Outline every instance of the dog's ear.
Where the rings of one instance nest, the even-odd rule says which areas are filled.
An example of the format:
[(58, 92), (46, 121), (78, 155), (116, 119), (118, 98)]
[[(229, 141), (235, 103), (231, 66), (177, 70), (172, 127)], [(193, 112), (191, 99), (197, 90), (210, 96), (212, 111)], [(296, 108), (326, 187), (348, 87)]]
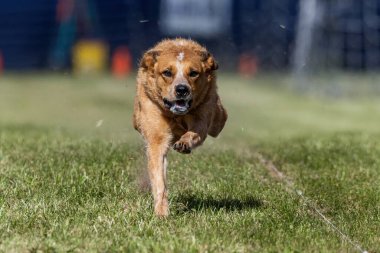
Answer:
[(154, 64), (157, 62), (157, 58), (159, 55), (161, 51), (152, 49), (145, 53), (140, 61), (140, 67), (141, 67), (147, 70), (148, 69), (153, 68)]
[(218, 64), (215, 60), (213, 56), (208, 51), (204, 50), (200, 51), (198, 51), (198, 53), (201, 57), (203, 63), (206, 70), (207, 71), (214, 71), (218, 69)]

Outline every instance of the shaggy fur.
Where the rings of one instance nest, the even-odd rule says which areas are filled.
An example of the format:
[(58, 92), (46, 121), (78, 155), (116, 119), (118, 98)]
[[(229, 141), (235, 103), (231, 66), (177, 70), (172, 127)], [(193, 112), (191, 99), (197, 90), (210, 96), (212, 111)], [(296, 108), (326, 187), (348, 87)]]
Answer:
[(192, 40), (176, 39), (162, 41), (144, 54), (141, 60), (137, 78), (137, 93), (135, 98), (133, 122), (135, 128), (143, 137), (146, 143), (146, 149), (148, 161), (148, 169), (152, 192), (154, 199), (154, 208), (156, 216), (167, 216), (169, 212), (166, 182), (167, 154), (170, 147), (181, 153), (189, 153), (195, 148), (203, 143), (207, 136), (217, 137), (223, 128), (227, 118), (227, 114), (221, 103), (220, 99), (217, 93), (216, 76), (215, 72), (218, 66), (213, 57), (206, 49)]

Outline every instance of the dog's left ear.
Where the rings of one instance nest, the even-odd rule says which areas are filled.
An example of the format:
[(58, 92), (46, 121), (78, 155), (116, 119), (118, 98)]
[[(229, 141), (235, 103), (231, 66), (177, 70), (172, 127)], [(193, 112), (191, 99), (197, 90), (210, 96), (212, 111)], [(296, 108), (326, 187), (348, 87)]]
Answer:
[(154, 64), (158, 61), (157, 60), (158, 55), (159, 57), (160, 51), (152, 49), (145, 53), (140, 61), (140, 67), (141, 67), (147, 70), (148, 69), (153, 68)]
[(215, 60), (213, 56), (208, 51), (204, 50), (205, 51), (200, 51), (198, 52), (202, 58), (202, 61), (206, 70), (206, 72), (210, 71), (214, 71), (218, 69), (218, 64)]

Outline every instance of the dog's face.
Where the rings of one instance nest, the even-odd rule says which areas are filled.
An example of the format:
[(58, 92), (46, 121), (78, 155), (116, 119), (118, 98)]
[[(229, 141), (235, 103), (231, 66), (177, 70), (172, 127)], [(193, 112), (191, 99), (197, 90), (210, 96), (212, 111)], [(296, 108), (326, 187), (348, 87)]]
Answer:
[(189, 112), (192, 107), (200, 103), (209, 89), (211, 83), (215, 77), (214, 71), (217, 69), (217, 65), (210, 53), (193, 41), (179, 39), (172, 41), (165, 41), (161, 43), (154, 48), (145, 53), (140, 66), (145, 69), (149, 77), (147, 85), (152, 98), (165, 110), (170, 111), (176, 115), (183, 115)]

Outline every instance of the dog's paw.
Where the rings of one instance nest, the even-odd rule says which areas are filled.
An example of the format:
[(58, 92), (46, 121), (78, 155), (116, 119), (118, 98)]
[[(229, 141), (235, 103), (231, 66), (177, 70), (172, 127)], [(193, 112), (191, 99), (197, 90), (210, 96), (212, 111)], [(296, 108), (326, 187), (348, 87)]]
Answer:
[(191, 152), (191, 148), (190, 143), (182, 140), (177, 141), (173, 146), (173, 149), (177, 151), (178, 152), (185, 154), (190, 154)]
[(165, 200), (161, 202), (156, 204), (155, 207), (155, 215), (158, 217), (163, 218), (168, 216), (169, 214), (169, 207), (168, 202), (169, 201)]

